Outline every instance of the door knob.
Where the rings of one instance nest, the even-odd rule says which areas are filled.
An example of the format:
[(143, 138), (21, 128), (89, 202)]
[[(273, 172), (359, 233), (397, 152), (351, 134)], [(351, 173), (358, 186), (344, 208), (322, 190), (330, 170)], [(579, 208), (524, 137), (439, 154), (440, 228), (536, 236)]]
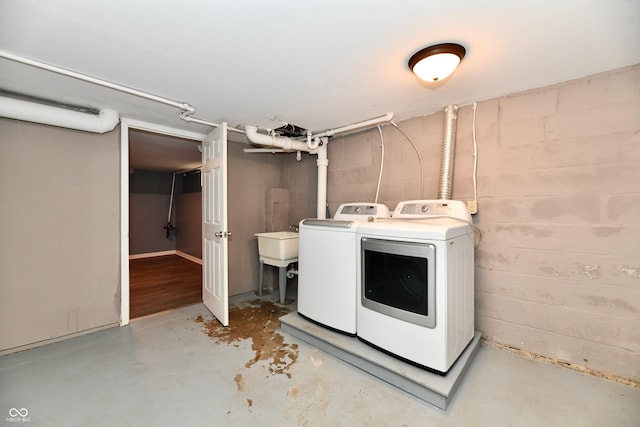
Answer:
[(223, 236), (223, 233), (221, 232), (215, 232), (214, 236), (220, 238), (224, 237)]

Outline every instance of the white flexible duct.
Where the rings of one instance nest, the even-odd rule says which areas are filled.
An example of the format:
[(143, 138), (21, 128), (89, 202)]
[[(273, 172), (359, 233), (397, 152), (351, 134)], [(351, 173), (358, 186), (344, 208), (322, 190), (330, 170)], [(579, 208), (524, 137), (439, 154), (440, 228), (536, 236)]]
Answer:
[(113, 130), (119, 122), (119, 116), (117, 112), (112, 110), (101, 110), (99, 114), (95, 115), (51, 106), (8, 97), (4, 97), (0, 96), (0, 116), (20, 120), (91, 132), (96, 133), (104, 133)]
[(438, 188), (438, 199), (445, 200), (451, 199), (452, 191), (453, 170), (455, 149), (456, 137), (457, 113), (458, 109), (458, 105), (448, 105), (444, 110), (443, 133), (443, 142), (441, 156), (440, 174)]

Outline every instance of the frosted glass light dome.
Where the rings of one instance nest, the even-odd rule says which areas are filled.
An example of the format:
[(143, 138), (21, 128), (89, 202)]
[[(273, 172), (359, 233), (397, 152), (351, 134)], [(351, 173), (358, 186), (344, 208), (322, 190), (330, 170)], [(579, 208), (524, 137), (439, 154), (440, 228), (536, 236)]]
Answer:
[(409, 68), (421, 79), (428, 82), (436, 82), (446, 78), (453, 73), (461, 61), (466, 52), (465, 48), (461, 45), (450, 43), (445, 43), (428, 47), (419, 51), (412, 56), (409, 61)]

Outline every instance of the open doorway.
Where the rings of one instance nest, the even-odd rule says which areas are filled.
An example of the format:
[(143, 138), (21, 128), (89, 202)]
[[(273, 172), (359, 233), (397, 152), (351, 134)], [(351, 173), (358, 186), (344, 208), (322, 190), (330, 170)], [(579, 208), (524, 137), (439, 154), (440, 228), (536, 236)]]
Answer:
[(202, 240), (201, 223), (202, 201), (199, 169), (201, 162), (200, 146), (202, 135), (127, 120), (122, 127), (122, 167), (128, 169), (121, 174), (122, 182), (121, 199), (123, 207), (121, 213), (123, 233), (121, 250), (123, 251), (121, 274), (122, 285), (121, 324), (127, 324), (131, 319), (202, 301)]
[(199, 141), (160, 134), (138, 129), (129, 129), (129, 240), (130, 318), (133, 319), (202, 301), (202, 257), (200, 161)]

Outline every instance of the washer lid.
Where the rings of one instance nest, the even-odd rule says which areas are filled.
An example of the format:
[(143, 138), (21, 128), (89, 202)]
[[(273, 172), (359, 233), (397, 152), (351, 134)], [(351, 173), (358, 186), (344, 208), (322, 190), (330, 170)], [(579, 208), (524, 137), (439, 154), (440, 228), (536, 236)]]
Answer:
[(456, 218), (441, 216), (437, 216), (430, 218), (408, 219), (379, 219), (373, 222), (362, 223), (358, 225), (357, 234), (364, 236), (382, 236), (395, 239), (426, 240), (447, 240), (467, 234), (473, 233), (473, 226), (465, 221)]
[(330, 219), (317, 219), (311, 218), (309, 219), (305, 219), (300, 222), (300, 226), (303, 227), (315, 226), (316, 227), (325, 227), (343, 229), (347, 229), (352, 228), (356, 221), (350, 221)]
[(387, 218), (391, 216), (389, 210), (386, 205), (382, 204), (361, 202), (355, 202), (353, 203), (348, 203), (340, 205), (334, 218), (337, 220), (349, 220), (363, 222), (369, 221), (372, 218)]

